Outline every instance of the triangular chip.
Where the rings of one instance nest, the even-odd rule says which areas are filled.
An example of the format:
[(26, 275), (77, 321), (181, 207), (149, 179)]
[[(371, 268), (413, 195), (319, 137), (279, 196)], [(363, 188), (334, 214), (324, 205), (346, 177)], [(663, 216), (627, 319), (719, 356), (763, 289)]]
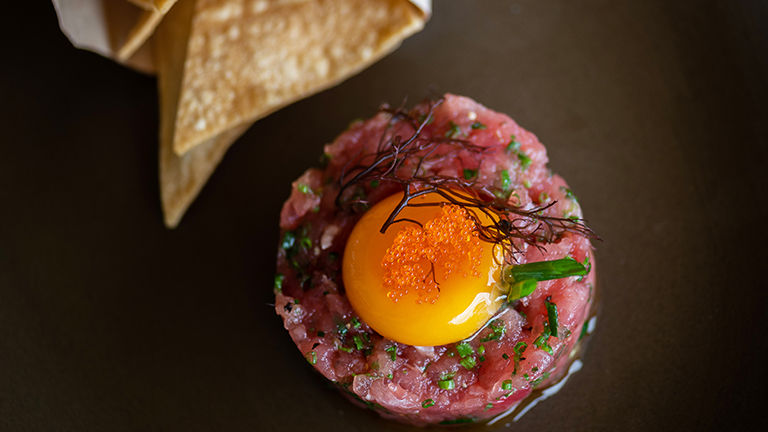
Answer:
[(136, 22), (125, 39), (120, 45), (116, 53), (116, 57), (118, 61), (125, 62), (137, 51), (152, 34), (160, 22), (177, 0), (137, 0), (132, 3), (138, 3), (147, 10), (142, 11)]
[(183, 72), (183, 79), (175, 121), (173, 148), (179, 156), (200, 144), (234, 127), (249, 123), (295, 101), (334, 85), (369, 65), (397, 47), (402, 40), (423, 27), (424, 17), (421, 11), (407, 0), (322, 0), (302, 1), (256, 0), (197, 0), (192, 20)]
[(158, 30), (155, 42), (156, 61), (158, 70), (158, 84), (160, 99), (160, 149), (159, 158), (161, 198), (165, 221), (167, 227), (175, 227), (188, 207), (199, 192), (216, 167), (231, 144), (247, 129), (247, 125), (232, 129), (208, 140), (183, 156), (176, 155), (172, 147), (174, 117), (179, 94), (184, 55), (194, 1), (182, 1), (168, 16)]

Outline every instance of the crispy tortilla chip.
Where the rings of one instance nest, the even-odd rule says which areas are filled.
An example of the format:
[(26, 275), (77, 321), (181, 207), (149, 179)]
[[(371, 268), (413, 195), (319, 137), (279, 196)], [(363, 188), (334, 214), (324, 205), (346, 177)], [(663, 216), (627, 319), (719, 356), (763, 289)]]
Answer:
[(402, 40), (423, 27), (424, 17), (419, 9), (407, 0), (318, 0), (310, 1), (248, 0), (197, 0), (191, 23), (187, 52), (184, 62), (183, 79), (175, 121), (173, 149), (179, 155), (234, 127), (249, 123), (295, 101), (334, 85), (364, 68), (396, 48)]
[(160, 99), (160, 115), (161, 119), (159, 164), (160, 172), (160, 190), (165, 222), (168, 227), (172, 228), (176, 226), (184, 213), (201, 189), (216, 167), (231, 144), (247, 129), (247, 125), (231, 129), (217, 136), (211, 138), (183, 156), (176, 155), (172, 147), (174, 118), (181, 84), (181, 76), (188, 32), (194, 1), (182, 1), (168, 16), (159, 28), (155, 40), (156, 60), (158, 71), (158, 84)]
[[(150, 9), (143, 11), (116, 53), (117, 60), (123, 62), (128, 61), (152, 34), (162, 19), (176, 2), (178, 0), (151, 0), (149, 1), (142, 1), (142, 6), (150, 7)], [(194, 0), (186, 0), (188, 2)]]

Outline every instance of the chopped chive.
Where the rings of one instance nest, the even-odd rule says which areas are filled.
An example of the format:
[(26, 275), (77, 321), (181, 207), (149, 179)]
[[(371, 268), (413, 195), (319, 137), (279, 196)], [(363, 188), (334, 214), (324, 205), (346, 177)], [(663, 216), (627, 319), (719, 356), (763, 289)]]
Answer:
[(312, 240), (308, 237), (302, 237), (300, 241), (301, 241), (301, 245), (306, 249), (310, 249), (312, 246)]
[(510, 136), (510, 141), (506, 148), (506, 151), (511, 153), (512, 152), (516, 152), (518, 151), (520, 147), (520, 143), (516, 140), (516, 136), (514, 134)]
[(362, 339), (360, 336), (361, 335), (354, 335), (353, 337), (353, 341), (357, 350), (362, 350), (364, 347)]
[(446, 379), (442, 379), (438, 381), (438, 385), (441, 389), (448, 390), (453, 390), (455, 387), (455, 383), (453, 379), (452, 378), (448, 378)]
[(530, 370), (535, 373), (536, 372), (538, 371), (538, 367), (534, 367)]
[(509, 358), (508, 354), (504, 353), (503, 352), (502, 357), (503, 359), (508, 360)]
[(358, 318), (357, 317), (353, 317), (350, 321), (350, 324), (356, 329), (361, 327), (361, 324)]
[(543, 350), (552, 356), (554, 353), (551, 347), (548, 343), (549, 338), (551, 335), (549, 327), (545, 326), (544, 330), (543, 330), (541, 335), (537, 337), (537, 338), (534, 342), (534, 346)]
[(557, 338), (558, 336), (558, 316), (557, 305), (551, 302), (551, 296), (547, 296), (545, 300), (546, 310), (547, 308), (549, 326), (551, 333), (551, 335)]
[(302, 193), (307, 194), (311, 194), (312, 192), (311, 188), (308, 185), (301, 183), (297, 185), (297, 189)]
[(508, 191), (510, 189), (511, 185), (511, 181), (510, 176), (508, 170), (502, 170), (500, 176), (501, 174), (501, 186), (504, 191)]
[(352, 352), (353, 350), (352, 348), (343, 346), (340, 346), (339, 349), (341, 351), (348, 353)]
[(527, 343), (520, 341), (515, 345), (513, 349), (514, 353), (514, 367), (512, 375), (516, 375), (519, 363), (522, 359), (522, 355), (524, 351), (525, 351), (527, 347)]
[(562, 191), (565, 193), (566, 198), (573, 200), (578, 202), (577, 198), (571, 190), (565, 186), (561, 186), (560, 189)]
[(477, 352), (479, 355), (483, 355), (485, 352), (485, 347), (482, 345), (480, 345), (477, 350)]
[(435, 404), (434, 400), (430, 398), (431, 399), (427, 399), (422, 402), (422, 407), (424, 408), (428, 408), (434, 406)]
[(531, 386), (534, 387), (535, 387), (550, 376), (550, 372), (545, 372), (538, 378), (531, 382)]
[(493, 403), (489, 403), (485, 405), (484, 411), (490, 410), (489, 409), (493, 408)]
[(305, 357), (310, 364), (315, 365), (317, 362), (317, 357), (315, 351), (311, 351), (307, 353)]
[(456, 349), (458, 353), (461, 358), (464, 358), (474, 353), (474, 351), (472, 347), (466, 342), (462, 342), (456, 345)]
[(507, 295), (507, 301), (511, 301), (525, 297), (529, 295), (535, 291), (536, 287), (536, 281), (533, 279), (525, 279), (527, 280), (522, 280), (511, 285), (509, 292)]
[(290, 249), (294, 246), (296, 238), (294, 233), (290, 231), (286, 231), (284, 235), (281, 243), (281, 247), (285, 250), (289, 250)]
[(472, 124), (471, 127), (473, 130), (476, 129), (486, 129), (486, 126), (483, 124), (479, 122), (476, 122)]
[(397, 347), (394, 345), (393, 345), (386, 348), (385, 349), (386, 352), (389, 353), (390, 358), (393, 362), (396, 361), (397, 357)]
[(274, 291), (278, 293), (282, 292), (283, 283), (285, 278), (285, 276), (281, 274), (277, 274), (274, 278)]
[(392, 379), (393, 378), (393, 374), (392, 373), (388, 373), (387, 376), (388, 379)]
[(502, 386), (501, 386), (503, 390), (512, 390), (513, 386), (513, 384), (511, 380), (506, 380), (502, 382)]
[(449, 121), (449, 129), (446, 133), (445, 136), (449, 138), (457, 138), (462, 135), (462, 132), (459, 126), (455, 123), (451, 121), (450, 123)]
[(495, 340), (499, 340), (504, 334), (506, 330), (506, 328), (503, 321), (494, 320), (489, 323), (489, 326), (492, 331), (492, 333), (485, 337), (479, 340), (481, 342), (486, 342)]
[(463, 175), (466, 180), (469, 180), (476, 177), (478, 172), (478, 170), (468, 169), (464, 169), (463, 171)]
[(370, 183), (371, 188), (375, 188), (379, 186), (380, 184), (379, 180), (372, 180)]
[(521, 169), (525, 170), (529, 167), (532, 161), (530, 157), (526, 154), (522, 152), (518, 152), (518, 158), (521, 164)]
[(586, 274), (587, 270), (584, 266), (573, 258), (568, 257), (562, 259), (536, 262), (519, 265), (514, 265), (508, 266), (505, 270), (505, 276), (512, 281), (523, 281), (529, 279), (540, 281), (556, 279), (574, 276), (578, 276)]
[(468, 370), (469, 370), (473, 369), (476, 365), (476, 361), (474, 356), (469, 356), (465, 358), (463, 358), (460, 362), (460, 364)]

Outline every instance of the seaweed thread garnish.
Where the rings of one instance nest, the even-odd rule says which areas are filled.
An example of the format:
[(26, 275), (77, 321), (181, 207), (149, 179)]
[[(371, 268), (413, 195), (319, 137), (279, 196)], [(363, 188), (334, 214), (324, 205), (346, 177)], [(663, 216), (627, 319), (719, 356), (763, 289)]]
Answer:
[[(553, 201), (531, 208), (526, 209), (508, 200), (510, 184), (505, 183), (501, 187), (478, 183), (471, 177), (430, 174), (425, 167), (456, 156), (457, 152), (466, 152), (478, 155), (499, 149), (478, 146), (464, 139), (458, 138), (459, 134), (425, 136), (424, 129), (431, 124), (436, 108), (444, 101), (440, 99), (428, 105), (427, 113), (383, 106), (380, 111), (391, 116), (374, 154), (359, 154), (344, 167), (339, 179), (340, 188), (335, 203), (341, 209), (354, 211), (365, 210), (370, 206), (366, 196), (355, 192), (363, 185), (375, 181), (381, 184), (397, 185), (403, 193), (402, 198), (379, 230), (383, 233), (393, 224), (404, 222), (422, 225), (418, 221), (398, 216), (407, 207), (443, 206), (447, 203), (459, 206), (467, 210), (478, 231), (480, 240), (488, 242), (502, 249), (505, 262), (512, 264), (517, 262), (517, 255), (522, 253), (524, 243), (545, 251), (544, 244), (556, 242), (566, 231), (593, 239), (598, 238), (592, 230), (585, 225), (583, 219), (548, 216), (544, 212), (558, 202)], [(437, 194), (443, 199), (439, 202), (412, 202), (415, 198), (429, 194)], [(411, 131), (407, 138), (393, 132), (393, 128), (399, 123), (405, 124)], [(482, 213), (490, 222), (480, 222)], [(494, 250), (494, 258), (498, 251)]]

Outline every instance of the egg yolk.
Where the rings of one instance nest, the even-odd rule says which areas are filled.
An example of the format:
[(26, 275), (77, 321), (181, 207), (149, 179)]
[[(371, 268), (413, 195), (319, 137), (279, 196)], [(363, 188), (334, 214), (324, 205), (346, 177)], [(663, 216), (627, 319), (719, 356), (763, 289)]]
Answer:
[[(380, 229), (402, 198), (402, 194), (396, 194), (383, 200), (367, 211), (354, 227), (347, 242), (343, 260), (342, 273), (347, 296), (353, 308), (367, 324), (386, 338), (409, 345), (432, 346), (456, 342), (472, 335), (497, 312), (504, 298), (498, 283), (500, 279), (500, 266), (494, 258), (494, 244), (480, 240), (473, 221), (468, 214), (471, 209), (449, 204), (430, 206), (407, 206), (396, 217), (410, 220), (391, 224), (383, 235)], [(410, 204), (442, 203), (445, 199), (436, 194), (428, 194), (410, 200)], [(475, 212), (476, 216), (483, 225), (491, 222), (482, 212)]]

